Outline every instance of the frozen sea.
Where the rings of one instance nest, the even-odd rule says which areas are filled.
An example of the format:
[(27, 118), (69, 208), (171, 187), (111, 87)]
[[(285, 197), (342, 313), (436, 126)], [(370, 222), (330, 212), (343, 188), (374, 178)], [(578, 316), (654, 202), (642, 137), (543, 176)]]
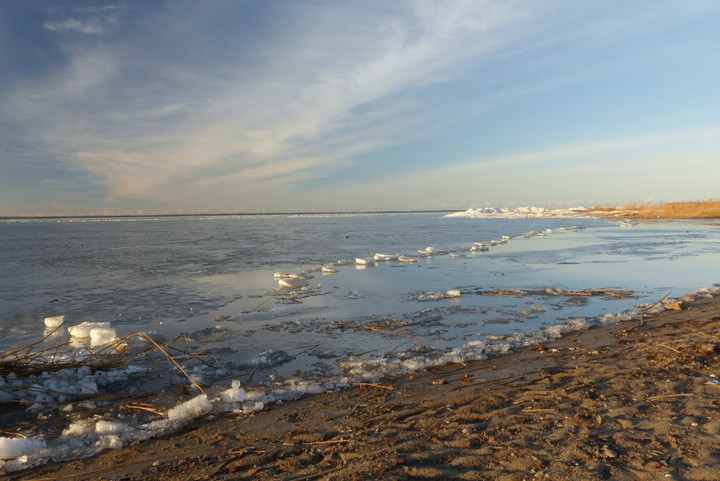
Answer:
[[(562, 334), (570, 329), (622, 319), (693, 292), (716, 292), (720, 262), (720, 228), (710, 223), (683, 221), (646, 223), (622, 223), (590, 218), (484, 218), (448, 217), (443, 213), (394, 214), (240, 215), (176, 217), (0, 220), (0, 353), (40, 341), (37, 347), (58, 346), (53, 352), (60, 358), (89, 355), (104, 348), (89, 345), (89, 339), (69, 337), (67, 328), (85, 322), (102, 322), (127, 344), (126, 354), (147, 350), (147, 343), (133, 333), (146, 332), (187, 372), (186, 376), (155, 350), (155, 360), (139, 356), (136, 366), (100, 380), (95, 372), (79, 371), (63, 374), (86, 383), (80, 393), (68, 384), (37, 379), (32, 390), (5, 372), (0, 380), (0, 398), (29, 408), (40, 417), (53, 408), (77, 416), (51, 431), (22, 426), (29, 441), (22, 448), (0, 444), (13, 455), (6, 469), (51, 459), (65, 458), (105, 447), (118, 447), (137, 437), (128, 418), (104, 434), (100, 428), (77, 427), (79, 412), (99, 406), (92, 394), (127, 401), (159, 390), (179, 392), (166, 407), (183, 400), (178, 385), (191, 392), (201, 385), (209, 396), (176, 415), (176, 421), (213, 410), (213, 391), (227, 408), (251, 411), (283, 395), (249, 389), (295, 387), (295, 392), (311, 392), (438, 364), (482, 358)], [(65, 316), (65, 323), (57, 330), (46, 330), (45, 317)], [(64, 438), (64, 448), (51, 448), (53, 439)], [(77, 433), (77, 445), (66, 440)]]

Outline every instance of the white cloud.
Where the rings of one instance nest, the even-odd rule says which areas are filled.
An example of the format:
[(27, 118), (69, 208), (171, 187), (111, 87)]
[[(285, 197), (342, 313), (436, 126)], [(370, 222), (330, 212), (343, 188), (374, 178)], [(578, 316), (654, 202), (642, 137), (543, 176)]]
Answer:
[(72, 19), (67, 19), (60, 21), (45, 23), (44, 27), (48, 30), (60, 33), (74, 32), (86, 34), (103, 34), (107, 32), (106, 26), (98, 23), (86, 22), (74, 18)]
[(120, 26), (123, 7), (111, 5), (83, 7), (70, 4), (65, 5), (56, 5), (50, 10), (49, 15), (55, 17), (60, 17), (62, 18), (46, 21), (43, 26), (46, 30), (58, 33), (78, 33), (88, 35), (105, 35), (113, 32)]

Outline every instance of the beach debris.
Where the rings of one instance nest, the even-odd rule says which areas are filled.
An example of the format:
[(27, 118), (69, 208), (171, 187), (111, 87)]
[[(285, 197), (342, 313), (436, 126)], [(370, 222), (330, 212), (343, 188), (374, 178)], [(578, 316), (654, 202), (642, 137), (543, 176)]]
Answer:
[(606, 459), (613, 459), (618, 457), (618, 456), (617, 452), (609, 447), (608, 445), (604, 445), (599, 451), (599, 456)]
[(665, 310), (681, 311), (681, 310), (685, 309), (685, 305), (683, 301), (679, 301), (664, 305)]
[(531, 304), (529, 309), (522, 310), (522, 314), (527, 317), (528, 316), (532, 314), (537, 314), (546, 312), (546, 310), (545, 309), (534, 304)]
[(447, 381), (443, 379), (444, 380), (436, 380), (432, 381), (432, 385), (442, 385), (447, 384)]
[(352, 386), (357, 386), (363, 388), (369, 387), (381, 389), (392, 390), (396, 390), (396, 388), (391, 386), (383, 385), (376, 383), (358, 382), (354, 382), (356, 383), (351, 383)]

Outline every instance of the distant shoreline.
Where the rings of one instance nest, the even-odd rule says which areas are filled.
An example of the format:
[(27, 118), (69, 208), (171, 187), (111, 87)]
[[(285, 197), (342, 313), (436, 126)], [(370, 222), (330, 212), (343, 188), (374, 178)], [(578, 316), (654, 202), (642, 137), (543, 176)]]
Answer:
[(82, 219), (140, 219), (163, 218), (185, 217), (189, 218), (196, 217), (242, 217), (265, 216), (320, 216), (325, 215), (329, 216), (336, 215), (378, 215), (440, 213), (446, 213), (457, 212), (453, 209), (443, 209), (439, 210), (400, 210), (378, 211), (336, 211), (278, 212), (222, 213), (168, 214), (133, 214), (103, 215), (72, 215), (62, 216), (58, 215), (52, 216), (0, 216), (0, 221), (17, 220), (59, 220)]
[[(645, 220), (658, 219), (720, 219), (720, 201), (712, 200), (708, 201), (678, 202), (659, 204), (630, 204), (623, 207), (609, 206), (595, 206), (583, 211), (574, 211), (577, 216), (601, 218), (641, 219)], [(113, 219), (191, 218), (212, 217), (295, 216), (372, 215), (427, 214), (457, 213), (462, 212), (456, 209), (430, 209), (428, 210), (392, 210), (370, 211), (313, 211), (291, 212), (202, 213), (152, 214), (82, 215), (14, 216), (0, 216), (0, 221), (66, 220)], [(527, 214), (538, 213), (529, 210)], [(551, 208), (545, 211), (552, 212)]]

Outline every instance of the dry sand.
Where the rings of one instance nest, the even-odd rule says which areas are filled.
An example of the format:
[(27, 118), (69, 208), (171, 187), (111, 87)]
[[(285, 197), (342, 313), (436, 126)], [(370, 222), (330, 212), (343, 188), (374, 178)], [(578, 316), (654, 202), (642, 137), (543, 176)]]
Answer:
[(643, 323), (631, 321), (571, 334), (563, 339), (487, 361), (448, 366), (421, 373), (272, 406), (249, 417), (220, 416), (200, 421), (172, 436), (141, 442), (121, 451), (111, 451), (90, 459), (50, 465), (6, 476), (13, 480), (167, 480), (236, 479), (309, 480), (394, 479), (523, 480), (720, 480), (720, 385), (710, 383), (720, 372), (720, 298), (698, 300), (679, 312), (668, 311)]

